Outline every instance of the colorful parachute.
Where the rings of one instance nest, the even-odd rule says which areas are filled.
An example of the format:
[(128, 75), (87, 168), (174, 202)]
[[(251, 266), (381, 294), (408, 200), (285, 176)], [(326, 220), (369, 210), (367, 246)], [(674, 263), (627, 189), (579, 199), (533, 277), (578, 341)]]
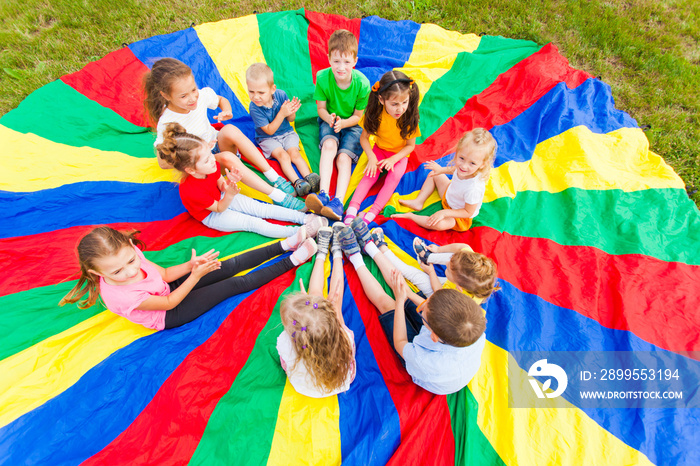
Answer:
[[(4, 156), (0, 176), (1, 321), (0, 456), (1, 464), (437, 464), (700, 464), (700, 416), (696, 409), (587, 409), (562, 396), (560, 409), (510, 408), (507, 382), (528, 388), (526, 369), (517, 358), (520, 351), (655, 351), (680, 368), (690, 398), (699, 387), (700, 218), (679, 177), (649, 148), (647, 138), (631, 117), (615, 108), (609, 85), (570, 66), (554, 45), (447, 31), (435, 25), (370, 17), (360, 20), (299, 10), (255, 15), (212, 23), (136, 42), (35, 91), (0, 120)], [(281, 328), (278, 307), (282, 294), (299, 288), (295, 277), (309, 277), (310, 265), (303, 266), (252, 292), (226, 301), (196, 321), (178, 329), (154, 333), (96, 306), (86, 310), (56, 304), (75, 282), (77, 267), (73, 252), (77, 239), (98, 223), (141, 230), (149, 258), (164, 266), (184, 260), (191, 247), (235, 253), (270, 241), (247, 232), (224, 235), (206, 228), (185, 214), (174, 184), (175, 174), (157, 167), (141, 106), (141, 77), (158, 57), (176, 57), (191, 66), (199, 87), (209, 86), (234, 104), (234, 123), (252, 137), (244, 75), (249, 63), (263, 60), (275, 70), (277, 86), (304, 101), (296, 122), (308, 161), (316, 168), (319, 156), (313, 92), (315, 71), (327, 66), (326, 43), (331, 31), (343, 27), (359, 36), (359, 68), (373, 83), (387, 70), (400, 67), (420, 84), (422, 137), (393, 199), (379, 218), (395, 250), (408, 260), (414, 235), (442, 244), (462, 240), (498, 261), (502, 289), (486, 303), (488, 341), (480, 371), (468, 388), (449, 396), (433, 396), (413, 385), (393, 354), (352, 268), (346, 267), (345, 319), (356, 335), (358, 375), (349, 392), (319, 401), (296, 395), (279, 366), (274, 343)], [(445, 164), (460, 134), (478, 125), (491, 129), (499, 144), (498, 158), (476, 226), (466, 234), (429, 232), (407, 222), (387, 219), (399, 207), (396, 198), (417, 191), (427, 173), (420, 163), (435, 158)]]

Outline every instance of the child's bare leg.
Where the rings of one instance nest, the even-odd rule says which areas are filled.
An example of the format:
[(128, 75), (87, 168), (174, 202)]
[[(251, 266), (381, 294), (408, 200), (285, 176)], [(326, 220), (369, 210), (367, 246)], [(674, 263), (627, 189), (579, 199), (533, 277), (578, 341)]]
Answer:
[(323, 297), (323, 284), (325, 276), (324, 270), (325, 266), (325, 260), (314, 260), (314, 263), (309, 281), (308, 290), (308, 294)]
[(335, 194), (334, 196), (344, 203), (344, 198), (345, 198), (351, 177), (352, 171), (352, 160), (348, 154), (342, 152), (337, 154), (336, 160), (336, 164), (338, 172)]
[(442, 174), (431, 177), (427, 177), (416, 198), (408, 200), (399, 199), (399, 203), (415, 210), (421, 210), (423, 207), (425, 202), (436, 188), (441, 199), (450, 183), (450, 181), (446, 175)]
[(344, 279), (343, 262), (342, 255), (338, 255), (332, 258), (332, 264), (331, 277), (330, 282), (329, 289), (333, 290), (337, 287), (339, 282), (339, 288), (340, 292), (339, 301), (342, 302), (343, 284)]
[(364, 292), (377, 309), (383, 314), (395, 309), (395, 300), (387, 294), (377, 280), (365, 266), (363, 266), (356, 269), (360, 282), (363, 288)]
[(418, 215), (414, 213), (410, 212), (409, 213), (393, 214), (390, 218), (406, 218), (412, 220), (421, 227), (432, 230), (443, 231), (451, 229), (455, 226), (456, 222), (454, 218), (446, 218), (440, 221), (434, 225), (428, 225), (428, 221), (430, 217)]
[(312, 173), (309, 166), (301, 155), (299, 149), (295, 147), (292, 147), (287, 150), (292, 162), (296, 167), (303, 178)]
[(226, 124), (219, 133), (218, 140), (221, 151), (230, 151), (235, 154), (237, 150), (263, 172), (269, 171), (271, 167), (263, 155), (258, 150), (252, 142), (238, 128), (230, 124)]
[(219, 164), (231, 171), (238, 170), (242, 177), (241, 182), (247, 186), (269, 196), (272, 192), (274, 188), (268, 184), (245, 165), (237, 156), (230, 152), (226, 151), (224, 152), (220, 152), (214, 156), (219, 163)]
[(279, 146), (278, 148), (271, 153), (271, 156), (279, 162), (283, 172), (289, 181), (293, 183), (299, 178), (292, 164), (291, 158), (289, 153)]
[(320, 186), (320, 190), (328, 194), (330, 189), (331, 180), (333, 171), (333, 162), (336, 156), (338, 145), (336, 139), (329, 138), (322, 144), (319, 166), (319, 174), (321, 179)]

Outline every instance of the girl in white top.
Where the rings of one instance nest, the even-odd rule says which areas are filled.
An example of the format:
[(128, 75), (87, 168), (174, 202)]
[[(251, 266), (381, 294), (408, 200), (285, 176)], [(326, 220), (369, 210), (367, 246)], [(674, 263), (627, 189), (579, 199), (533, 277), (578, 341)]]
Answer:
[[(495, 156), (497, 144), (490, 132), (483, 128), (475, 128), (460, 139), (455, 150), (455, 156), (448, 167), (442, 167), (434, 161), (425, 164), (430, 171), (417, 197), (411, 200), (399, 200), (399, 203), (414, 210), (421, 210), (424, 203), (436, 188), (441, 198), (443, 209), (428, 217), (412, 213), (394, 214), (391, 218), (408, 218), (425, 228), (435, 230), (446, 230), (467, 231), (471, 226), (472, 220), (479, 212), (484, 196), (486, 185)], [(447, 178), (447, 174), (452, 174), (452, 179)]]
[(282, 303), (280, 310), (284, 330), (277, 339), (277, 347), (282, 367), (285, 371), (291, 384), (299, 394), (315, 398), (326, 397), (347, 391), (356, 374), (354, 333), (344, 324), (342, 312), (344, 277), (342, 265), (342, 253), (338, 241), (334, 241), (331, 279), (328, 299), (323, 299), (324, 266), (332, 230), (329, 226), (319, 229), (319, 248), (309, 282), (309, 291), (305, 292), (302, 280), (300, 279), (302, 292), (288, 296)]

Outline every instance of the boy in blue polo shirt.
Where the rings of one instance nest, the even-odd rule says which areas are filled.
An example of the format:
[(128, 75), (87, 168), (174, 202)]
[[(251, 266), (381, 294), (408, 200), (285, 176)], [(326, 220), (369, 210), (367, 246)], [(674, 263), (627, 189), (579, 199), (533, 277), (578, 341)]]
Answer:
[[(365, 293), (380, 312), (379, 320), (389, 341), (403, 361), (407, 371), (415, 384), (437, 395), (455, 393), (467, 385), (480, 367), (482, 353), (485, 346), (485, 335), (486, 321), (483, 311), (473, 299), (454, 289), (439, 289), (426, 300), (409, 290), (402, 275), (373, 243), (367, 225), (357, 216), (351, 226), (343, 228), (338, 236), (341, 248), (355, 268)], [(395, 300), (389, 296), (365, 265), (360, 252), (360, 247), (374, 260), (388, 284), (393, 288)]]
[[(369, 80), (360, 72), (354, 69), (357, 62), (358, 44), (356, 37), (349, 31), (342, 29), (334, 31), (329, 40), (328, 45), (330, 67), (319, 71), (316, 77), (316, 86), (314, 97), (317, 103), (321, 155), (319, 164), (320, 184), (320, 194), (307, 197), (307, 206), (309, 210), (335, 220), (341, 220), (343, 212), (343, 203), (349, 184), (352, 171), (352, 164), (356, 163), (363, 151), (359, 141), (363, 130), (358, 123), (367, 105), (370, 88)], [(335, 196), (331, 197), (329, 192), (333, 168), (334, 158), (338, 171)]]
[[(290, 101), (285, 92), (276, 88), (273, 73), (269, 66), (263, 63), (255, 63), (249, 67), (246, 73), (246, 80), (250, 99), (249, 112), (255, 126), (256, 140), (266, 158), (275, 158), (280, 164), (283, 172), (293, 185), (298, 196), (306, 196), (310, 191), (318, 192), (320, 179), (319, 175), (312, 173), (308, 165), (301, 155), (299, 149), (300, 139), (290, 124), (294, 120), (297, 112), (301, 105), (299, 99), (295, 97)], [(298, 177), (294, 165), (298, 169), (303, 178)]]

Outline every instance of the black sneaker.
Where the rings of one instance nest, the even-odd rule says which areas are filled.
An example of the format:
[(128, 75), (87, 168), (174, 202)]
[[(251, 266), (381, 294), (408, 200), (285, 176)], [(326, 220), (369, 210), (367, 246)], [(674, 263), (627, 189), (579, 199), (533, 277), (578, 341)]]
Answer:
[(311, 173), (304, 178), (304, 179), (310, 186), (310, 188), (311, 192), (318, 193), (320, 188), (320, 176), (315, 173)]
[(293, 184), (297, 196), (301, 197), (305, 196), (310, 193), (311, 187), (308, 182), (301, 178), (296, 180)]

